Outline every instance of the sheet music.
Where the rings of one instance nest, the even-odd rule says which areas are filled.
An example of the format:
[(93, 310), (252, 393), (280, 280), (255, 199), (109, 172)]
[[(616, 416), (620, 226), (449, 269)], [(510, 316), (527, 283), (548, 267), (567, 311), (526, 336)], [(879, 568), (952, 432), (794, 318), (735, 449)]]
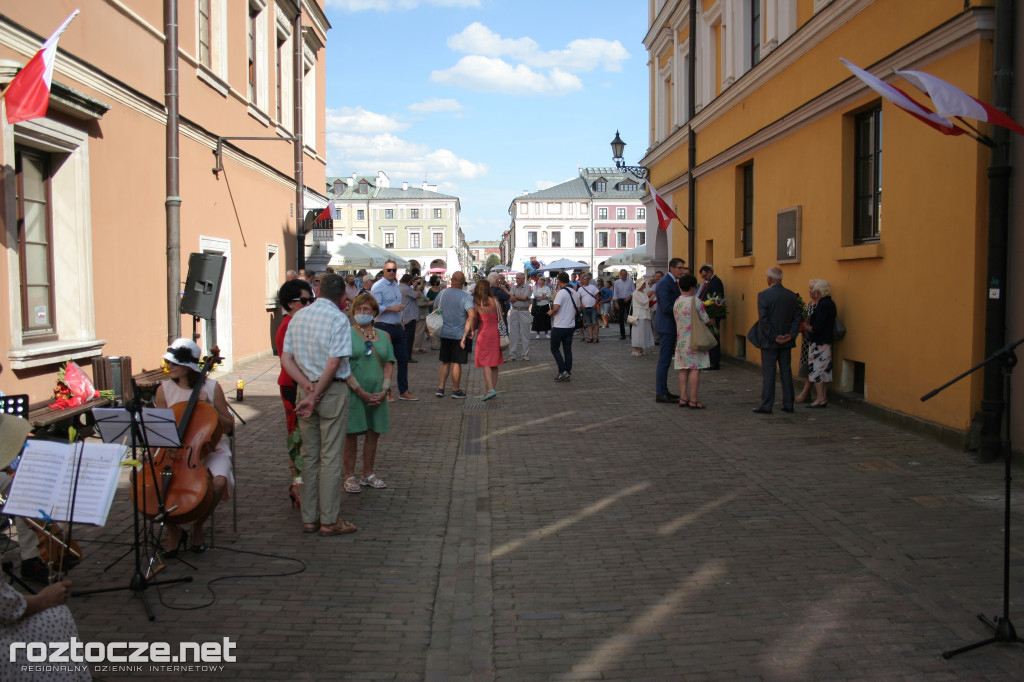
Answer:
[[(39, 518), (45, 514), (56, 521), (70, 521), (72, 496), (76, 467), (78, 471), (78, 483), (74, 501), (74, 522), (104, 526), (112, 503), (120, 473), (120, 463), (127, 453), (127, 447), (115, 444), (93, 443), (66, 444), (29, 438), (3, 513), (10, 515)], [(77, 466), (77, 455), (81, 455), (81, 467)]]

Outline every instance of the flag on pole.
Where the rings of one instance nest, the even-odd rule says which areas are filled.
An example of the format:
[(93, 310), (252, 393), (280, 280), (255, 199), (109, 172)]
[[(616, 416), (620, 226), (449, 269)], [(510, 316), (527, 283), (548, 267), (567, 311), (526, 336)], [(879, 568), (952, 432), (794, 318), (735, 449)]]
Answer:
[(3, 94), (6, 104), (7, 121), (11, 124), (45, 116), (47, 111), (58, 40), (71, 22), (80, 12), (76, 9), (49, 38), (21, 71), (17, 74)]
[(942, 116), (960, 116), (988, 122), (1014, 131), (1024, 136), (1024, 128), (1013, 119), (1001, 111), (973, 97), (950, 83), (929, 74), (919, 71), (895, 69), (895, 73), (899, 74), (929, 96), (934, 103), (938, 114)]
[(313, 222), (317, 223), (321, 221), (329, 219), (333, 219), (336, 201), (332, 200), (316, 218)]
[(669, 225), (673, 219), (681, 221), (675, 213), (669, 206), (666, 201), (659, 196), (654, 187), (649, 180), (647, 182), (649, 190), (655, 201), (655, 206), (658, 218), (658, 222), (659, 230), (666, 231)]
[(840, 60), (852, 73), (869, 87), (901, 109), (933, 128), (947, 135), (961, 135), (965, 132), (950, 121), (916, 102), (900, 89), (885, 82), (875, 76), (851, 63), (847, 59), (840, 58)]

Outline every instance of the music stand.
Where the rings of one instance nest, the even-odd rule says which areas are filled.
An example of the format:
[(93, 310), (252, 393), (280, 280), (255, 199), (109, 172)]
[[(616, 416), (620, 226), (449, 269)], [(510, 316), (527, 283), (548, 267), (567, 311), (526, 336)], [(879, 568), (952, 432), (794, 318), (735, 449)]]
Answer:
[(1003, 568), (1003, 614), (990, 619), (983, 614), (977, 614), (978, 619), (993, 630), (993, 637), (954, 650), (943, 652), (942, 657), (948, 659), (965, 652), (999, 642), (1015, 643), (1023, 641), (1017, 635), (1009, 616), (1010, 553), (1011, 541), (1011, 471), (1012, 449), (1010, 415), (1012, 415), (1011, 406), (1011, 388), (1013, 367), (1018, 363), (1014, 349), (1024, 342), (1023, 338), (996, 351), (980, 363), (945, 384), (923, 396), (920, 401), (926, 401), (951, 385), (992, 362), (999, 360), (1003, 376), (1004, 406), (1003, 423), (1005, 427), (1005, 435), (1002, 446), (1005, 465), (1004, 480), (1005, 487), (1004, 502), (1004, 545)]
[[(94, 408), (93, 412), (105, 442), (124, 442), (130, 439), (133, 458), (142, 462), (142, 474), (144, 482), (147, 474), (152, 476), (158, 500), (158, 512), (152, 521), (158, 521), (162, 528), (166, 512), (159, 486), (155, 485), (157, 477), (150, 455), (150, 444), (166, 443), (168, 447), (180, 447), (181, 443), (176, 430), (168, 427), (167, 413), (170, 415), (170, 425), (174, 425), (173, 410), (142, 408), (139, 390), (133, 379), (133, 400), (126, 402), (124, 409)], [(140, 511), (137, 505), (133, 504), (134, 536), (133, 548), (135, 561), (135, 571), (127, 586), (74, 592), (74, 596), (126, 590), (130, 590), (138, 595), (151, 622), (155, 620), (155, 615), (146, 597), (145, 591), (151, 586), (166, 585), (193, 581), (191, 576), (167, 580), (152, 580), (143, 573), (142, 546), (150, 537), (149, 526), (151, 522)], [(138, 467), (133, 466), (131, 471), (132, 489), (137, 492)], [(159, 547), (155, 546), (148, 560), (150, 572)], [(152, 424), (146, 422), (146, 416), (154, 418)], [(139, 452), (143, 453), (141, 459), (137, 456)]]

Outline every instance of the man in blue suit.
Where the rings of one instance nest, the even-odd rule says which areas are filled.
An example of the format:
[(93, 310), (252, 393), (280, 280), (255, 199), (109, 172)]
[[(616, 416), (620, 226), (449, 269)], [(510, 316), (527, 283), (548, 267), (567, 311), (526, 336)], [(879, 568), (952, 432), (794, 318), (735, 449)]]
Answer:
[(686, 268), (684, 259), (672, 258), (669, 263), (668, 274), (661, 279), (655, 287), (657, 301), (654, 315), (653, 326), (659, 337), (659, 356), (656, 372), (656, 402), (678, 404), (679, 396), (669, 392), (667, 385), (667, 374), (674, 357), (677, 333), (673, 312), (673, 305), (681, 293), (678, 284), (678, 278), (684, 274)]
[(801, 317), (801, 311), (796, 294), (782, 286), (782, 269), (772, 266), (766, 273), (768, 288), (757, 294), (758, 320), (750, 335), (761, 350), (762, 368), (762, 392), (761, 405), (753, 409), (753, 413), (768, 414), (772, 412), (775, 394), (776, 363), (781, 375), (783, 398), (783, 412), (794, 412), (794, 391), (791, 367), (791, 351), (794, 346)]

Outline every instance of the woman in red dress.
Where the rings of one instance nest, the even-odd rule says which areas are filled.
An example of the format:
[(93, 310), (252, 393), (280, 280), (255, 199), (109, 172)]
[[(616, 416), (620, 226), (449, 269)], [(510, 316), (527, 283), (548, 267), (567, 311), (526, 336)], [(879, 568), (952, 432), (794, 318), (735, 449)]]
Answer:
[[(295, 412), (297, 389), (295, 382), (282, 367), (278, 379), (278, 383), (286, 417), (292, 483), (289, 487), (289, 495), (293, 509), (300, 506), (302, 479), (301, 439), (297, 442), (297, 418)], [(275, 348), (280, 356), (288, 326), (294, 313), (302, 309), (314, 300), (312, 287), (304, 280), (298, 278), (284, 283), (278, 293), (278, 303), (286, 313), (275, 335)]]
[[(487, 391), (482, 398), (483, 402), (496, 397), (496, 386), (498, 375), (498, 367), (504, 363), (498, 330), (498, 317), (501, 313), (492, 294), (488, 280), (480, 280), (472, 292), (478, 326), (475, 332), (476, 345), (475, 354), (475, 366), (483, 369)], [(464, 348), (467, 336), (470, 332), (466, 330), (461, 343)]]

